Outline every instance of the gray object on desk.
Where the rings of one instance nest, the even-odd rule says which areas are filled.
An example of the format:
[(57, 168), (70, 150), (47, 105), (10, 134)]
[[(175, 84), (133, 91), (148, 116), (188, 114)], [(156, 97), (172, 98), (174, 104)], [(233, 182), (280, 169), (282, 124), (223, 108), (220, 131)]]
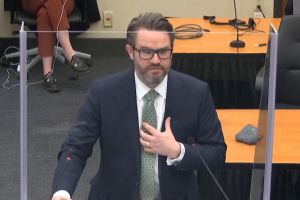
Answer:
[(248, 124), (240, 130), (235, 136), (235, 139), (240, 142), (252, 145), (252, 144), (256, 144), (259, 141), (260, 137), (259, 137), (257, 128), (252, 125)]

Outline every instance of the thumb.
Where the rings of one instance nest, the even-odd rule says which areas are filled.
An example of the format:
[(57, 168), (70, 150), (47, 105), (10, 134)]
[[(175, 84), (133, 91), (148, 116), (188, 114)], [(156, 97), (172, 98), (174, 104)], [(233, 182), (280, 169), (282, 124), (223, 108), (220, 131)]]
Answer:
[(165, 121), (165, 131), (167, 132), (171, 132), (171, 117), (167, 117)]

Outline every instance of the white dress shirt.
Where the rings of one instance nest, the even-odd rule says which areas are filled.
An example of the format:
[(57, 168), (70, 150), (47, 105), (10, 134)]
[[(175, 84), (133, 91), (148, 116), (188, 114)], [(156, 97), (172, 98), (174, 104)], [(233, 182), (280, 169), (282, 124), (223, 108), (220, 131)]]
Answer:
[[(163, 80), (158, 86), (153, 89), (160, 94), (157, 97), (154, 102), (154, 106), (156, 111), (157, 119), (157, 127), (154, 127), (158, 130), (161, 131), (162, 124), (164, 123), (163, 121), (165, 110), (166, 101), (167, 85), (168, 77), (166, 74), (166, 76)], [(142, 123), (142, 109), (144, 104), (143, 99), (144, 95), (148, 93), (148, 92), (152, 89), (147, 86), (138, 78), (136, 72), (135, 74), (136, 94), (137, 102), (137, 106), (139, 123), (139, 127), (141, 127)], [(158, 157), (156, 154), (155, 167), (154, 171), (155, 173), (155, 178), (154, 176), (155, 183), (156, 199), (160, 199), (159, 183), (158, 172)], [(167, 158), (167, 165), (175, 165), (179, 163), (182, 159), (184, 155), (185, 151), (184, 145), (180, 143), (179, 143), (181, 148), (181, 152), (178, 158), (174, 159)]]

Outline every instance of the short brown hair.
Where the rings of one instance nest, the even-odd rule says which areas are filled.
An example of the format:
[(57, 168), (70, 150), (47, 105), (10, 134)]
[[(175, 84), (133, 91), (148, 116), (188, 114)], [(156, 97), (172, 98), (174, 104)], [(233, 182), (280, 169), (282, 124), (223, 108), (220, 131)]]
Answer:
[(129, 45), (133, 46), (135, 45), (136, 35), (138, 30), (142, 28), (149, 30), (161, 31), (165, 31), (169, 33), (171, 47), (173, 47), (174, 37), (173, 27), (167, 19), (159, 13), (150, 12), (146, 12), (148, 13), (141, 14), (137, 17), (133, 18), (129, 24), (127, 30), (127, 41)]

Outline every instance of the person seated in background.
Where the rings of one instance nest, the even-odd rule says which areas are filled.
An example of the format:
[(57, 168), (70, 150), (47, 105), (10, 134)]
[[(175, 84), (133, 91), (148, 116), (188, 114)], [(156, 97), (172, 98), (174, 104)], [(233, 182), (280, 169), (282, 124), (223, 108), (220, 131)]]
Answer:
[(293, 0), (288, 0), (285, 7), (285, 15), (293, 15)]
[[(57, 39), (62, 47), (64, 51), (64, 55), (68, 63), (74, 71), (79, 72), (86, 72), (91, 68), (81, 60), (75, 53), (70, 42), (69, 33), (68, 31), (69, 27), (68, 15), (71, 13), (75, 5), (74, 0), (21, 0), (22, 7), (24, 11), (33, 14), (37, 16), (38, 45), (38, 54), (42, 57), (43, 69), (43, 76), (44, 74), (43, 82), (44, 86), (48, 92), (59, 92), (60, 89), (54, 76), (52, 66), (54, 54), (55, 37), (57, 36)], [(55, 31), (58, 31), (56, 36)]]

